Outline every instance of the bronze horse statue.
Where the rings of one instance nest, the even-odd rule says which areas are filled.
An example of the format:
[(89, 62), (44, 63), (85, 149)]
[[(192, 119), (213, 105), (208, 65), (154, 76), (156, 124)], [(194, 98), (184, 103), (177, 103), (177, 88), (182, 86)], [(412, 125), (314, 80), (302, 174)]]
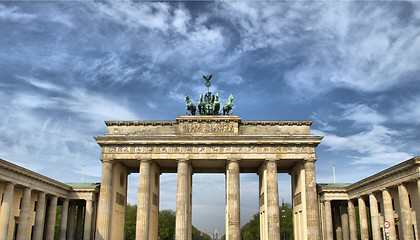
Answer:
[(200, 115), (205, 115), (205, 106), (203, 100), (203, 94), (200, 94), (200, 96), (198, 104), (198, 111)]
[(233, 112), (233, 104), (232, 102), (234, 98), (234, 94), (231, 94), (229, 97), (228, 101), (223, 107), (223, 115), (229, 115), (229, 111), (232, 110), (231, 115)]
[(219, 94), (218, 91), (215, 95), (215, 99), (213, 105), (214, 105), (213, 110), (214, 115), (220, 115), (220, 105), (219, 98)]
[(187, 95), (185, 95), (185, 101), (187, 102), (186, 107), (186, 113), (187, 115), (189, 110), (191, 113), (191, 115), (195, 115), (196, 110), (196, 106), (192, 103), (190, 97)]

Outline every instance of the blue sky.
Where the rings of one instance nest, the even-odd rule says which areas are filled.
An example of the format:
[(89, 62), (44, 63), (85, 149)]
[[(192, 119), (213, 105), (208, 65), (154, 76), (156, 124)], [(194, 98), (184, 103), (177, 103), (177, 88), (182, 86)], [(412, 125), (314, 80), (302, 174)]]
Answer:
[[(222, 105), (231, 93), (235, 93), (235, 113), (245, 120), (313, 120), (312, 133), (325, 137), (317, 150), (317, 182), (332, 182), (332, 164), (336, 166), (337, 182), (354, 182), (409, 158), (420, 154), (420, 2), (358, 2), (348, 1), (294, 2), (130, 2), (126, 1), (110, 2), (19, 2), (8, 1), (0, 3), (0, 111), (0, 157), (9, 161), (63, 182), (81, 181), (82, 168), (85, 164), (85, 181), (99, 182), (101, 173), (100, 148), (92, 138), (106, 133), (105, 120), (173, 120), (185, 112), (184, 94), (188, 93), (196, 101), (206, 90), (202, 76), (213, 74), (211, 91), (220, 93)], [(209, 234), (215, 228), (224, 233), (224, 175), (194, 174), (193, 224)], [(241, 178), (241, 223), (245, 224), (258, 209), (258, 180), (256, 174), (243, 174)], [(162, 174), (161, 209), (175, 208), (176, 186), (176, 174)], [(290, 201), (290, 179), (288, 175), (279, 174), (280, 198)], [(131, 174), (128, 201), (136, 203), (138, 174)]]

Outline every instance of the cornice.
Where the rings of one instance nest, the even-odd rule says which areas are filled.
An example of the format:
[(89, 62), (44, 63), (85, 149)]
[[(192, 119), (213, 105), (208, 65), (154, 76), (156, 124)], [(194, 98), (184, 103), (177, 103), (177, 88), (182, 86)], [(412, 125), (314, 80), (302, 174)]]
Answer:
[(241, 121), (240, 125), (258, 125), (263, 126), (267, 125), (274, 126), (311, 126), (313, 122), (314, 121)]
[(60, 188), (66, 191), (70, 191), (71, 187), (65, 184), (45, 176), (27, 169), (1, 159), (0, 160), (0, 168), (3, 168), (16, 173), (30, 178), (44, 183), (56, 187)]
[(178, 123), (174, 121), (105, 121), (105, 124), (108, 126), (170, 126)]
[[(352, 191), (358, 188), (369, 185), (370, 184), (379, 181), (392, 175), (394, 175), (417, 166), (418, 168), (420, 165), (420, 156), (419, 156), (407, 160), (401, 163), (384, 170), (378, 173), (361, 180), (347, 187), (346, 186), (347, 191)], [(417, 174), (419, 174), (419, 171), (417, 171)]]

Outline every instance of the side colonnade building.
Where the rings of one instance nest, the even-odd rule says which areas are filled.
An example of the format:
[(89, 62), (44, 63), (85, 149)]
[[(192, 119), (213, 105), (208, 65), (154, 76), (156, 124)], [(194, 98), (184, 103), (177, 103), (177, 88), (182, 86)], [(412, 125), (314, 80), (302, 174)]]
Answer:
[(360, 239), (365, 240), (369, 239), (378, 240), (387, 239), (416, 240), (420, 239), (420, 157), (415, 157), (355, 183), (351, 184), (318, 184), (319, 206), (322, 219), (322, 233), (323, 239), (352, 240)]
[[(84, 240), (94, 239), (94, 230), (96, 226), (96, 216), (99, 188), (99, 184), (83, 183), (65, 184), (49, 178), (1, 159), (0, 160), (0, 194), (1, 198), (0, 219), (0, 240), (27, 240), (31, 239), (40, 240), (44, 239), (52, 240), (57, 234), (60, 240), (71, 239), (86, 239)], [(56, 218), (58, 209), (61, 209), (61, 219), (59, 224), (56, 228)]]

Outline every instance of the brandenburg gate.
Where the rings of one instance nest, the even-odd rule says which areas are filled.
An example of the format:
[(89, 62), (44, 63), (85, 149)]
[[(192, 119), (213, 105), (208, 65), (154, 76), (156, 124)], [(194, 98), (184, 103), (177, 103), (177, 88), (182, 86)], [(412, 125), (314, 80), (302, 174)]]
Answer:
[(127, 176), (131, 173), (139, 173), (136, 233), (136, 240), (158, 240), (159, 182), (161, 173), (177, 173), (176, 221), (175, 240), (192, 240), (192, 173), (226, 173), (226, 240), (240, 240), (240, 173), (258, 173), (259, 180), (260, 240), (280, 240), (278, 180), (277, 173), (286, 173), (291, 174), (294, 238), (320, 240), (320, 225), (315, 176), (315, 148), (321, 141), (322, 137), (312, 135), (310, 131), (311, 121), (242, 121), (238, 115), (203, 115), (181, 115), (174, 121), (107, 121), (108, 133), (95, 139), (102, 148), (102, 173), (96, 231), (96, 240), (124, 239), (124, 229), (127, 188)]

